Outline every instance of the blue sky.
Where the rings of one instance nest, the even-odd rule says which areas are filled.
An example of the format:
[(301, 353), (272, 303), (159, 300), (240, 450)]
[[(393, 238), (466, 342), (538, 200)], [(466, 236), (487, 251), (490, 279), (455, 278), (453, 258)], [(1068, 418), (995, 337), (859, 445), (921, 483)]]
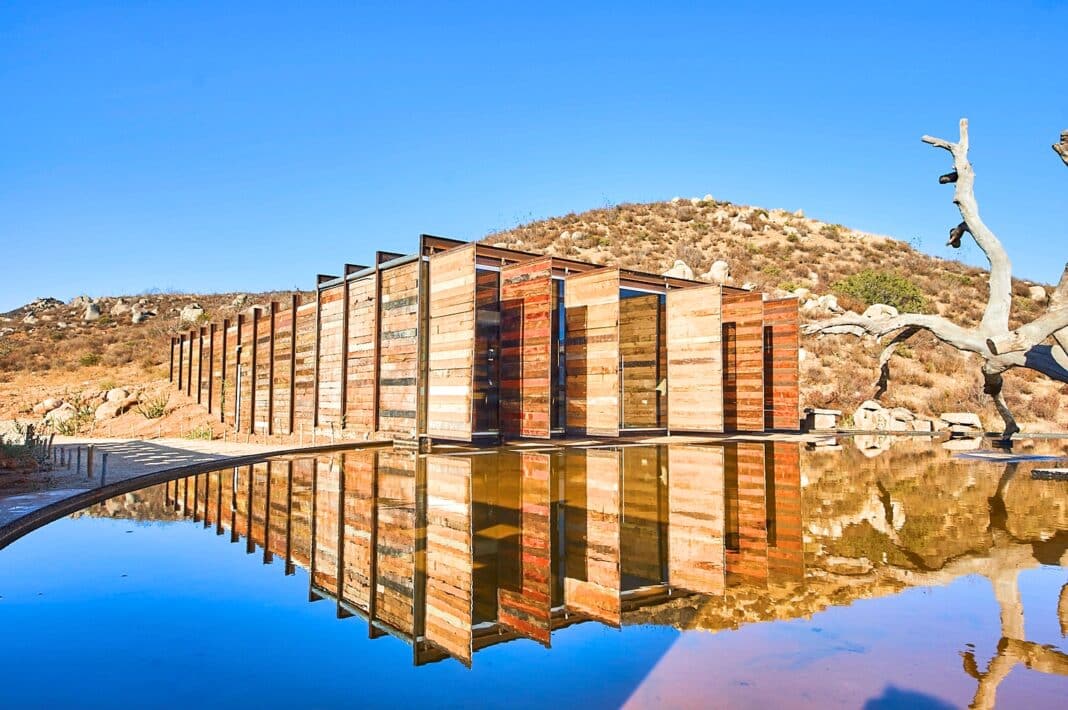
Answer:
[(0, 11), (0, 312), (39, 296), (107, 295), (159, 289), (218, 291), (310, 287), (317, 272), (336, 272), (342, 262), (366, 263), (374, 249), (408, 251), (421, 231), (469, 239), (534, 219), (616, 203), (704, 195), (767, 207), (802, 208), (811, 216), (909, 240), (931, 253), (980, 261), (974, 245), (956, 253), (941, 246), (958, 217), (936, 176), (948, 169), (948, 155), (918, 142), (924, 132), (954, 138), (958, 117), (970, 117), (979, 202), (985, 218), (1007, 244), (1020, 277), (1056, 282), (1068, 254), (1068, 172), (1049, 148), (1067, 124), (1068, 2), (779, 4), (647, 3), (328, 4), (214, 3), (2, 3)]

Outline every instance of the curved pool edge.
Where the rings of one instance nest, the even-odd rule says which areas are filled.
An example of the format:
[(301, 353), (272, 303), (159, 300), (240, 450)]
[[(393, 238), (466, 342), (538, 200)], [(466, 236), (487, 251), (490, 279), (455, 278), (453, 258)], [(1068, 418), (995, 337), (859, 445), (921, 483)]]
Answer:
[(310, 455), (340, 451), (390, 447), (394, 445), (393, 440), (339, 443), (274, 450), (226, 457), (158, 470), (138, 475), (96, 488), (76, 491), (67, 497), (31, 511), (0, 526), (0, 550), (41, 527), (89, 506), (129, 492), (177, 479), (230, 467), (254, 464), (273, 458), (305, 454)]

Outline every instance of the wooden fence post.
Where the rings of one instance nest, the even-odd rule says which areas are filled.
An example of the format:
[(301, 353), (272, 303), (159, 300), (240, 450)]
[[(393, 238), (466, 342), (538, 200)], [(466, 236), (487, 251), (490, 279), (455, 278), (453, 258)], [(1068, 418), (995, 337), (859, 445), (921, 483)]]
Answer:
[(174, 360), (175, 338), (172, 336), (170, 339), (170, 350), (169, 369), (169, 373), (168, 377), (169, 381), (173, 383), (174, 379)]
[(179, 337), (178, 366), (178, 374), (176, 384), (178, 390), (181, 391), (184, 380), (184, 359), (185, 337), (183, 333)]

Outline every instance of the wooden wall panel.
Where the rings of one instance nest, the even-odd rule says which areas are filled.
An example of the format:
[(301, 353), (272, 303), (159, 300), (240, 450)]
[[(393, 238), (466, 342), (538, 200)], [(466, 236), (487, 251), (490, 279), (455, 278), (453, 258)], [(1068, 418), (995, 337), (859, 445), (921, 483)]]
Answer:
[(312, 544), (311, 532), (313, 501), (313, 476), (316, 463), (314, 458), (304, 458), (293, 461), (293, 476), (290, 508), (291, 512), (290, 556), (293, 563), (309, 570), (310, 566)]
[(294, 427), (297, 431), (310, 430), (313, 425), (315, 388), (315, 344), (316, 322), (316, 306), (315, 301), (298, 306), (296, 317), (296, 359), (294, 393)]
[(799, 331), (798, 298), (788, 298), (764, 301), (764, 384), (765, 428), (794, 431), (799, 428), (800, 418), (799, 375)]
[(506, 267), (501, 271), (501, 426), (505, 435), (538, 438), (550, 437), (552, 317), (552, 279), (551, 258), (547, 257)]
[(257, 353), (254, 377), (255, 416), (254, 431), (258, 433), (266, 433), (268, 429), (268, 419), (270, 411), (271, 371), (271, 311), (269, 306), (261, 310), (258, 318), (256, 342)]
[(372, 432), (375, 428), (374, 396), (375, 312), (376, 276), (372, 274), (349, 283), (349, 312), (347, 358), (344, 375), (347, 379), (344, 418), (344, 427), (349, 430)]
[(664, 525), (662, 506), (666, 493), (661, 484), (660, 457), (656, 446), (635, 446), (621, 449), (622, 471), (620, 566), (624, 590), (664, 583), (664, 553), (666, 549), (661, 534)]
[(669, 583), (674, 587), (701, 594), (719, 594), (725, 589), (724, 455), (724, 448), (712, 446), (671, 446), (668, 450), (668, 516)]
[(735, 509), (733, 530), (735, 543), (726, 555), (727, 574), (753, 581), (766, 581), (768, 577), (767, 495), (767, 481), (765, 473), (765, 448), (763, 443), (739, 443), (725, 445), (725, 476), (727, 504)]
[(620, 452), (612, 449), (587, 449), (582, 452), (585, 458), (582, 476), (585, 480), (573, 479), (569, 458), (568, 487), (581, 486), (581, 495), (585, 497), (580, 507), (571, 505), (571, 493), (569, 497), (567, 533), (575, 536), (570, 543), (581, 546), (582, 571), (569, 565), (564, 582), (564, 602), (568, 608), (586, 614), (604, 623), (619, 627), (621, 620), (621, 529)]
[(569, 433), (581, 435), (617, 436), (619, 429), (619, 270), (606, 268), (567, 277), (565, 288), (566, 325), (567, 403), (566, 426)]
[(341, 473), (343, 477), (342, 497), (343, 505), (342, 564), (341, 587), (338, 597), (365, 611), (369, 611), (372, 585), (372, 525), (374, 520), (373, 507), (375, 503), (375, 471), (377, 450), (347, 452), (341, 455)]
[(655, 428), (660, 426), (660, 399), (656, 389), (663, 375), (659, 360), (661, 303), (659, 294), (647, 294), (619, 299), (619, 340), (621, 371), (621, 426), (625, 428)]
[(380, 340), (379, 419), (378, 427), (381, 431), (411, 439), (415, 438), (417, 413), (417, 382), (419, 365), (418, 312), (419, 287), (418, 282), (419, 262), (412, 262), (381, 272)]
[(471, 244), (430, 256), (428, 385), (427, 392), (427, 433), (432, 437), (470, 441), (472, 437), (472, 398), (475, 334), (475, 245)]
[(722, 289), (718, 284), (669, 291), (667, 295), (667, 326), (668, 426), (673, 431), (720, 432), (724, 430), (723, 356), (722, 335)]
[(802, 518), (800, 462), (800, 445), (792, 442), (772, 442), (767, 444), (765, 464), (770, 481), (768, 487), (770, 502), (766, 506), (769, 512), (768, 547), (769, 576), (774, 581), (801, 581), (804, 577), (804, 564)]
[(517, 553), (519, 564), (518, 584), (513, 589), (504, 584), (498, 591), (498, 619), (501, 624), (528, 638), (535, 640), (546, 646), (550, 646), (551, 618), (551, 563), (550, 502), (551, 457), (546, 454), (525, 452), (520, 454), (519, 538)]
[(253, 338), (253, 331), (254, 311), (247, 311), (240, 329), (240, 342), (241, 352), (239, 358), (235, 353), (234, 362), (239, 363), (241, 372), (239, 390), (237, 394), (239, 401), (234, 404), (240, 408), (239, 418), (240, 422), (239, 430), (243, 432), (250, 431), (251, 424), (253, 387), (254, 379), (252, 365), (253, 349), (255, 345)]
[(344, 286), (338, 285), (321, 290), (319, 299), (320, 307), (320, 332), (318, 356), (318, 423), (319, 427), (341, 429), (342, 354), (344, 306)]
[(313, 557), (311, 563), (311, 583), (336, 596), (338, 588), (339, 538), (340, 492), (341, 480), (339, 468), (335, 457), (316, 459), (317, 470), (314, 497), (314, 526)]
[(427, 456), (426, 461), (427, 507), (426, 558), (425, 635), (427, 639), (467, 665), (471, 663), (473, 648), (473, 631), (472, 627), (474, 608), (472, 506), (472, 464), (478, 457)]
[(219, 356), (219, 378), (216, 390), (221, 414), (221, 420), (230, 425), (234, 424), (235, 382), (234, 373), (235, 352), (237, 343), (236, 332), (236, 327), (231, 320), (231, 325), (219, 334), (222, 347)]
[(724, 292), (722, 301), (723, 321), (724, 423), (726, 431), (764, 432), (764, 397), (763, 308), (762, 293)]
[(293, 322), (294, 310), (290, 307), (276, 313), (273, 379), (273, 407), (271, 429), (273, 433), (290, 433), (289, 428), (291, 361), (293, 342)]
[(416, 456), (414, 452), (395, 450), (379, 450), (377, 459), (376, 566), (375, 617), (404, 633), (411, 633), (415, 627), (415, 593), (416, 559), (419, 531), (416, 516)]

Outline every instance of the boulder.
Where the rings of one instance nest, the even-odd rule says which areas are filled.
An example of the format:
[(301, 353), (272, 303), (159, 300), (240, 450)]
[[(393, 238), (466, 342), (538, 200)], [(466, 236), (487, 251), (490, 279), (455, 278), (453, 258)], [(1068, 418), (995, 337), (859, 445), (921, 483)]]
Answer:
[(130, 393), (126, 390), (122, 388), (114, 388), (107, 391), (104, 399), (109, 402), (119, 402), (129, 397)]
[(206, 311), (197, 303), (193, 303), (182, 308), (179, 313), (179, 319), (181, 323), (197, 323)]
[(820, 284), (820, 278), (818, 273), (813, 271), (809, 271), (807, 276), (808, 280), (814, 284)]
[(933, 423), (931, 420), (918, 418), (910, 422), (911, 427), (913, 431), (922, 432), (934, 432)]
[(106, 401), (97, 408), (94, 415), (95, 419), (99, 421), (110, 419), (118, 416), (127, 411), (138, 403), (138, 397), (131, 396), (119, 401)]
[(892, 430), (892, 424), (893, 420), (888, 410), (874, 400), (865, 400), (853, 414), (854, 427), (859, 430), (876, 431)]
[(714, 197), (710, 194), (705, 194), (703, 198), (702, 197), (702, 201), (712, 203), (710, 202), (714, 202)]
[(95, 303), (89, 303), (86, 307), (83, 316), (83, 322), (92, 322), (100, 319), (101, 315), (101, 311), (99, 305)]
[(805, 212), (801, 209), (799, 209), (794, 212), (793, 213), (794, 216), (798, 218), (804, 218), (805, 216)]
[(866, 309), (863, 315), (874, 320), (879, 320), (896, 317), (900, 314), (895, 307), (884, 304), (873, 304)]
[(753, 291), (756, 287), (756, 283), (746, 281), (741, 287), (744, 291)]
[(805, 287), (797, 287), (791, 294), (796, 297), (801, 301), (805, 301), (811, 294), (811, 290)]
[(702, 275), (703, 279), (723, 285), (730, 281), (730, 268), (728, 262), (721, 260), (717, 260), (711, 266), (708, 272)]
[(34, 325), (39, 321), (35, 316), (31, 314), (24, 317), (22, 322), (27, 325)]
[(38, 414), (46, 414), (58, 408), (64, 404), (63, 399), (51, 398), (47, 398), (33, 407), (33, 413)]
[(826, 294), (818, 297), (817, 302), (821, 309), (834, 313), (842, 313), (843, 309), (840, 307), (836, 296), (832, 294)]
[(676, 260), (673, 266), (662, 274), (663, 276), (679, 278), (692, 280), (694, 277), (693, 269), (687, 265), (683, 260)]
[(144, 311), (139, 308), (134, 308), (131, 312), (131, 323), (136, 324), (143, 322), (148, 318), (148, 314)]
[(1042, 304), (1046, 303), (1048, 300), (1048, 295), (1045, 289), (1041, 286), (1029, 286), (1029, 297), (1037, 303)]
[(940, 419), (947, 427), (952, 434), (965, 435), (975, 435), (983, 433), (983, 425), (978, 415), (970, 412), (950, 412), (941, 414)]
[(49, 411), (44, 417), (44, 421), (54, 427), (62, 424), (74, 418), (77, 414), (75, 407), (68, 403), (65, 403), (60, 406)]
[(240, 294), (235, 297), (231, 303), (231, 307), (240, 309), (244, 307), (247, 303), (249, 299), (248, 294)]
[(80, 308), (88, 306), (91, 302), (91, 299), (86, 295), (80, 295), (70, 300), (69, 305), (75, 308)]
[(109, 312), (111, 316), (121, 316), (131, 311), (131, 306), (123, 301), (120, 297), (111, 308)]
[(905, 422), (911, 422), (916, 419), (916, 415), (906, 408), (900, 407), (896, 407), (890, 410), (890, 416), (895, 420)]

